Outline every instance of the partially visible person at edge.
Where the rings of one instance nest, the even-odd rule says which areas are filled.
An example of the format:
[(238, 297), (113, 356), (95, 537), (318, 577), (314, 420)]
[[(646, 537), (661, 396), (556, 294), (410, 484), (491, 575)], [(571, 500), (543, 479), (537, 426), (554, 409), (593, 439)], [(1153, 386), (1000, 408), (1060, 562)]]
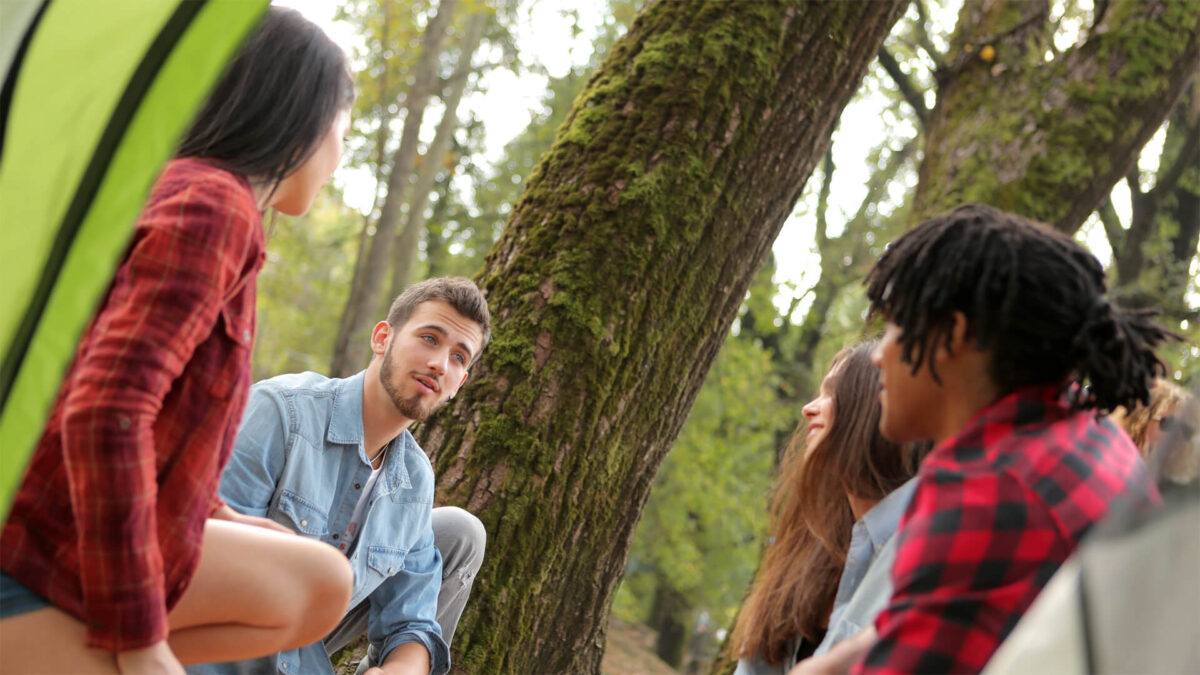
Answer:
[(233, 513), (216, 495), (218, 479), (230, 453), (250, 382), (250, 357), (255, 325), (255, 280), (264, 259), (263, 210), (299, 215), (306, 211), (339, 162), (354, 91), (344, 54), (321, 30), (293, 11), (272, 8), (230, 65), (155, 184), (105, 298), (82, 337), (0, 536), (0, 672), (183, 673), (180, 663), (255, 656), (313, 642), (335, 625), (348, 603), (353, 574), (345, 559), (330, 547), (287, 534), (272, 522)]
[(490, 337), (490, 315), (483, 293), (467, 278), (433, 278), (413, 285), (396, 298), (385, 320), (377, 323), (371, 336), (372, 359), (365, 371), (341, 380), (310, 372), (282, 375), (255, 384), (219, 493), (236, 511), (277, 521), (304, 537), (329, 544), (348, 558), (355, 574), (351, 610), (325, 640), (255, 660), (188, 667), (191, 674), (332, 673), (329, 656), (366, 631), (371, 645), (359, 673), (444, 673), (450, 666), (449, 644), (483, 558), (486, 534), (478, 518), (455, 506), (433, 509), (434, 477), (431, 462), (409, 432), (411, 425), (427, 418), (456, 395)]
[[(1200, 440), (1197, 436), (1200, 420), (1189, 413), (1192, 396), (1179, 386), (1165, 379), (1158, 378), (1151, 389), (1149, 403), (1129, 409), (1121, 407), (1114, 411), (1112, 419), (1124, 428), (1149, 464), (1161, 466), (1162, 476), (1173, 483), (1184, 485), (1193, 482), (1200, 473)], [(1150, 462), (1154, 454), (1161, 454), (1157, 461)]]
[(1121, 308), (1106, 299), (1105, 273), (1096, 258), (1065, 234), (984, 205), (966, 205), (924, 223), (893, 242), (869, 274), (867, 293), (873, 312), (887, 320), (887, 330), (873, 357), (883, 376), (882, 434), (895, 441), (934, 439), (937, 444), (921, 465), (914, 497), (901, 522), (896, 561), (892, 570), (893, 596), (871, 629), (797, 668), (797, 672), (828, 672), (855, 663), (852, 672), (978, 672), (1053, 574), (1089, 530), (1119, 499), (1145, 506), (1159, 501), (1158, 492), (1128, 435), (1100, 413), (1146, 401), (1153, 378), (1165, 368), (1153, 350), (1170, 335), (1152, 323), (1148, 314)]
[[(845, 611), (871, 563), (891, 539), (913, 488), (911, 478), (926, 444), (921, 447), (902, 447), (883, 438), (878, 430), (880, 413), (879, 377), (870, 360), (873, 342), (847, 347), (836, 355), (816, 397), (802, 408), (805, 421), (798, 426), (786, 452), (771, 504), (773, 542), (764, 551), (762, 562), (729, 642), (740, 647), (737, 675), (784, 672), (824, 642), (833, 644), (856, 633), (875, 616)], [(877, 598), (874, 608), (877, 612), (888, 596)]]

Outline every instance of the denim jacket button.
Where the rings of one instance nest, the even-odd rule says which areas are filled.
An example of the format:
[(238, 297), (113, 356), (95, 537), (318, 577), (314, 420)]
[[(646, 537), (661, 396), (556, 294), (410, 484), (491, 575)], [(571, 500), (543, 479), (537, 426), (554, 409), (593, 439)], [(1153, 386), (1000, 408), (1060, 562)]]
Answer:
[(307, 525), (307, 520), (301, 520), (300, 524), (302, 527), (306, 527)]
[(388, 568), (388, 572), (390, 575), (393, 571), (393, 568), (391, 567)]
[(354, 489), (358, 490), (361, 489), (361, 484), (359, 483), (355, 483), (354, 485)]

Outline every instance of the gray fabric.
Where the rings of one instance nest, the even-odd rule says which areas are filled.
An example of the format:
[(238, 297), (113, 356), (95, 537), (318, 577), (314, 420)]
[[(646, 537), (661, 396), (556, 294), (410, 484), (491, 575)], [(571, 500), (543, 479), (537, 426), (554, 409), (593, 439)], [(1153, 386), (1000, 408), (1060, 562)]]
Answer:
[[(468, 600), (474, 579), (483, 561), (486, 543), (486, 531), (477, 517), (458, 507), (441, 507), (432, 509), (432, 524), (435, 545), (443, 556), (442, 585), (438, 595), (436, 620), (441, 627), (445, 641), (450, 645), (458, 622)], [(352, 609), (325, 639), (326, 652), (331, 654), (342, 648), (366, 632), (369, 610), (369, 598)], [(359, 666), (363, 671), (370, 666)]]
[(987, 675), (1006, 675), (1032, 672), (1077, 673), (1200, 673), (1200, 618), (1197, 613), (1200, 603), (1200, 490), (1194, 487), (1164, 492), (1166, 504), (1121, 532), (1094, 533), (1060, 568), (983, 670)]

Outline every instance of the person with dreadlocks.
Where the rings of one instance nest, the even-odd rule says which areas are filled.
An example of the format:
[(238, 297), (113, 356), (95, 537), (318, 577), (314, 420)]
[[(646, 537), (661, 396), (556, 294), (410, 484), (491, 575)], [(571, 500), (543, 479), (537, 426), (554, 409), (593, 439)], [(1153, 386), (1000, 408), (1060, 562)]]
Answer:
[(1100, 413), (1146, 400), (1155, 375), (1165, 370), (1153, 349), (1171, 335), (1153, 324), (1149, 313), (1124, 309), (1107, 299), (1104, 272), (1096, 258), (1070, 238), (1047, 227), (984, 205), (966, 205), (923, 223), (894, 242), (867, 276), (867, 291), (872, 313), (887, 320), (886, 333), (872, 356), (883, 380), (881, 433), (894, 442), (932, 439), (937, 443), (919, 468), (917, 487), (901, 523), (892, 574), (893, 596), (870, 630), (818, 660), (807, 661), (798, 668), (835, 669), (856, 662), (851, 672), (978, 672), (1064, 560), (1117, 500), (1156, 504), (1160, 496), (1128, 435)]

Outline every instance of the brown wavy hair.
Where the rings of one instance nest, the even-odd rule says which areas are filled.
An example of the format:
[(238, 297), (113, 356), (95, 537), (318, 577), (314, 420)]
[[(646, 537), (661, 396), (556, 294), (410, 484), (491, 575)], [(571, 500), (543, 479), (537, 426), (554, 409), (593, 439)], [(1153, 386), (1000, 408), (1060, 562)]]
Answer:
[(765, 548), (762, 561), (738, 617), (730, 642), (739, 657), (759, 655), (773, 665), (785, 661), (788, 641), (798, 636), (816, 642), (827, 624), (844, 564), (855, 518), (847, 495), (867, 500), (880, 500), (913, 476), (922, 452), (887, 441), (878, 431), (881, 413), (879, 376), (869, 357), (876, 343), (864, 343), (844, 348), (832, 361), (829, 387), (833, 401), (833, 421), (824, 437), (811, 448), (804, 448), (806, 422), (799, 423), (787, 448), (772, 499), (770, 533), (773, 541)]

